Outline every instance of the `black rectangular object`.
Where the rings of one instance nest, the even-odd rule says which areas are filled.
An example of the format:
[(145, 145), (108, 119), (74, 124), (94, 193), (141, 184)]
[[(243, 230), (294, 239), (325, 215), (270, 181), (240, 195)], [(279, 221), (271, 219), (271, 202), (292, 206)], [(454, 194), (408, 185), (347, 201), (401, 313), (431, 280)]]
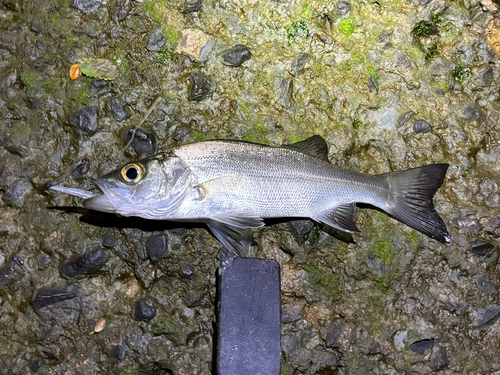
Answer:
[(279, 264), (273, 260), (250, 258), (234, 258), (227, 261), (221, 266), (219, 282), (219, 306), (218, 310), (216, 366), (218, 375), (279, 375), (281, 362), (280, 327), (281, 300), (280, 291), (280, 273)]

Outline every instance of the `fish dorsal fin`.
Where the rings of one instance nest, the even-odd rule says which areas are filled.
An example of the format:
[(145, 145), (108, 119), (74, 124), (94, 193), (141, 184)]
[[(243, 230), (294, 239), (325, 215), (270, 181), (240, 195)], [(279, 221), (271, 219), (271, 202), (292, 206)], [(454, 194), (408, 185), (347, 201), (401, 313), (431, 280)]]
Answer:
[(328, 146), (326, 142), (320, 135), (315, 135), (302, 141), (291, 144), (282, 146), (284, 148), (300, 152), (320, 159), (329, 163), (328, 154)]
[(337, 229), (351, 233), (355, 232), (359, 232), (354, 221), (356, 203), (346, 203), (327, 210), (319, 213), (316, 217), (317, 220), (333, 227)]

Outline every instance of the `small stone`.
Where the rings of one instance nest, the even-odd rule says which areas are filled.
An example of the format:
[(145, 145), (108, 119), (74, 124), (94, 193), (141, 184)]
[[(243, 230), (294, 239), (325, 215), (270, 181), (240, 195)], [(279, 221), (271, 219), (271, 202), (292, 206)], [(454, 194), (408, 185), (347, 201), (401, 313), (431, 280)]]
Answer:
[(32, 23), (31, 30), (36, 35), (37, 35), (41, 34), (42, 30), (42, 28), (40, 24), (34, 23), (33, 25)]
[(197, 12), (201, 9), (202, 1), (203, 0), (196, 0), (186, 4), (185, 8), (181, 11), (181, 13), (186, 14), (190, 13)]
[(148, 303), (145, 298), (143, 298), (136, 301), (133, 317), (135, 321), (149, 321), (153, 319), (155, 317), (156, 313), (156, 308), (152, 305), (148, 304)]
[(479, 290), (486, 293), (491, 293), (495, 292), (495, 288), (493, 284), (490, 283), (483, 278), (482, 277), (478, 277), (476, 282)]
[(345, 1), (339, 1), (337, 4), (337, 6), (335, 12), (335, 16), (339, 17), (342, 16), (343, 16), (349, 13), (351, 9), (351, 5), (349, 2)]
[(378, 41), (381, 42), (386, 42), (389, 37), (390, 33), (387, 31), (385, 30), (381, 32), (378, 37)]
[(132, 0), (119, 0), (117, 6), (114, 16), (115, 20), (120, 21), (124, 20), (129, 13), (132, 9)]
[(125, 356), (128, 351), (126, 347), (120, 344), (116, 345), (111, 346), (109, 352), (111, 357), (112, 357), (120, 361), (124, 360)]
[(477, 239), (470, 243), (470, 248), (469, 250), (473, 255), (485, 257), (491, 256), (492, 254), (495, 250), (495, 246), (488, 242), (483, 240)]
[[(126, 139), (128, 143), (133, 138), (131, 145), (135, 151), (149, 155), (154, 155), (156, 148), (156, 138), (154, 134), (150, 133), (138, 128), (131, 128), (127, 133)], [(134, 129), (136, 130), (134, 135)]]
[(73, 278), (79, 276), (90, 275), (96, 272), (103, 267), (107, 260), (108, 256), (107, 251), (101, 248), (97, 248), (77, 256), (62, 264), (60, 268), (61, 272), (65, 277), (69, 278)]
[(29, 108), (31, 109), (35, 109), (39, 107), (40, 105), (40, 100), (36, 98), (32, 97), (27, 97), (26, 100), (26, 102)]
[(100, 93), (107, 85), (108, 84), (106, 80), (98, 78), (93, 78), (90, 84), (89, 92), (92, 94)]
[(404, 114), (398, 119), (397, 126), (399, 128), (405, 125), (415, 116), (415, 112), (411, 111), (408, 111)]
[(164, 235), (152, 235), (147, 239), (146, 243), (146, 247), (149, 257), (153, 263), (160, 261), (166, 255), (168, 251), (167, 244), (167, 237)]
[(75, 284), (64, 286), (60, 286), (39, 290), (34, 299), (32, 304), (35, 311), (47, 306), (52, 305), (56, 303), (75, 298), (78, 296), (78, 290)]
[(129, 117), (129, 114), (121, 102), (118, 98), (112, 98), (108, 103), (108, 107), (112, 115), (117, 121), (121, 121)]
[(191, 101), (200, 101), (208, 97), (212, 92), (214, 88), (214, 84), (213, 84), (212, 80), (203, 74), (196, 72), (190, 75), (191, 85), (188, 92), (188, 99)]
[(38, 361), (31, 362), (29, 365), (30, 370), (34, 373), (36, 373), (41, 367), (43, 363), (43, 361), (41, 360), (36, 360)]
[(329, 348), (338, 348), (340, 345), (340, 338), (342, 331), (342, 327), (340, 323), (335, 321), (331, 329), (328, 333), (326, 339), (325, 345)]
[(166, 38), (164, 33), (162, 29), (158, 28), (151, 32), (147, 38), (146, 48), (150, 51), (161, 51), (165, 45), (166, 43)]
[(434, 339), (432, 338), (430, 339), (424, 339), (413, 343), (409, 346), (410, 350), (423, 355), (426, 351), (434, 346)]
[(299, 305), (294, 305), (287, 308), (285, 308), (282, 312), (281, 319), (282, 323), (287, 323), (291, 322), (296, 321), (302, 318), (302, 307)]
[(286, 108), (290, 107), (291, 101), (292, 83), (292, 79), (288, 78), (287, 79), (279, 77), (274, 79), (274, 84), (275, 98), (278, 103)]
[(2, 199), (5, 202), (19, 208), (23, 206), (25, 198), (29, 193), (31, 191), (32, 187), (31, 183), (25, 179), (21, 179), (16, 182), (3, 194)]
[(373, 113), (372, 118), (379, 128), (383, 130), (392, 130), (396, 128), (398, 121), (398, 116), (396, 108), (392, 107), (382, 107)]
[(0, 288), (1, 288), (8, 284), (10, 280), (14, 278), (16, 274), (17, 266), (17, 265), (13, 258), (12, 260), (3, 265), (4, 266), (0, 268)]
[(187, 307), (192, 308), (200, 305), (200, 303), (203, 297), (203, 294), (198, 291), (194, 290), (190, 290), (187, 294), (184, 299), (185, 302)]
[(329, 45), (333, 44), (333, 39), (330, 37), (326, 35), (321, 34), (320, 36), (319, 34), (319, 38), (324, 44)]
[(460, 229), (464, 230), (468, 232), (475, 233), (479, 231), (480, 229), (479, 221), (475, 219), (461, 218), (456, 218), (458, 219), (453, 219), (452, 224), (453, 222), (454, 226)]
[(420, 6), (425, 6), (429, 4), (432, 0), (420, 0), (419, 2)]
[(71, 175), (76, 178), (80, 178), (86, 176), (90, 168), (90, 161), (87, 159), (83, 159), (76, 164), (72, 166), (71, 171)]
[(73, 3), (73, 7), (74, 7), (85, 13), (89, 13), (93, 12), (98, 9), (101, 4), (102, 4), (103, 0), (74, 0)]
[(311, 220), (293, 220), (288, 222), (288, 225), (291, 230), (292, 233), (296, 240), (299, 245), (303, 245), (305, 241), (306, 237), (307, 234), (311, 231), (314, 226), (314, 222)]
[(94, 133), (97, 129), (97, 112), (98, 108), (94, 106), (95, 107), (84, 107), (79, 111), (73, 114), (70, 118), (70, 125), (77, 129), (77, 130), (81, 132), (90, 134)]
[(479, 108), (478, 108), (474, 105), (470, 105), (463, 108), (462, 113), (462, 117), (468, 120), (476, 120), (482, 116), (482, 113)]
[(482, 86), (488, 86), (492, 83), (493, 79), (493, 70), (491, 66), (488, 66), (488, 67), (479, 72), (479, 73), (476, 79), (477, 83)]
[(413, 130), (416, 134), (421, 133), (426, 133), (431, 131), (432, 129), (430, 124), (423, 120), (416, 120), (413, 126)]
[(241, 66), (244, 62), (249, 60), (251, 58), (252, 54), (248, 48), (244, 45), (240, 44), (236, 44), (231, 48), (227, 50), (222, 53), (222, 58), (225, 64), (230, 66), (237, 67)]
[(372, 92), (378, 93), (379, 87), (378, 89), (378, 84), (375, 79), (371, 74), (368, 79), (368, 87), (371, 92)]
[(310, 54), (306, 53), (300, 53), (297, 58), (293, 61), (291, 68), (290, 73), (292, 76), (296, 76), (302, 73), (306, 63), (310, 60), (311, 56)]
[(184, 127), (178, 127), (175, 131), (173, 135), (172, 134), (172, 139), (177, 142), (183, 139), (191, 130), (191, 129)]
[(207, 34), (200, 30), (196, 29), (186, 29), (182, 31), (182, 35), (176, 50), (177, 53), (186, 55), (192, 60), (201, 62), (206, 60), (213, 46), (215, 39), (211, 35)]
[(181, 273), (183, 277), (187, 278), (191, 278), (195, 276), (195, 272), (194, 267), (190, 264), (186, 264), (181, 267)]
[(478, 328), (484, 328), (494, 323), (500, 315), (500, 305), (492, 305), (484, 309), (480, 309), (473, 313), (475, 317), (474, 321), (472, 324), (473, 327)]
[(108, 248), (113, 247), (115, 243), (115, 241), (112, 236), (108, 235), (107, 234), (104, 238), (103, 242), (103, 246), (107, 247)]
[(430, 358), (430, 366), (433, 372), (437, 372), (442, 370), (449, 366), (449, 362), (447, 354), (447, 353), (445, 348), (441, 346), (436, 346), (438, 347), (434, 347), (433, 352)]
[(37, 257), (37, 265), (39, 270), (42, 270), (47, 268), (50, 264), (50, 260), (44, 255), (42, 254)]

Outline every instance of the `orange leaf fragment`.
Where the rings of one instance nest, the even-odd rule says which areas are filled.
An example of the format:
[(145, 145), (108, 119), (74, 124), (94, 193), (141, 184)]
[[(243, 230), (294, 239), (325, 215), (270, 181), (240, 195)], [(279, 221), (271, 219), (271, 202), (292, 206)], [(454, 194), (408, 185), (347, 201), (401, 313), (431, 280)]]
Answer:
[(72, 65), (70, 69), (70, 77), (72, 80), (76, 80), (77, 79), (81, 76), (82, 76), (82, 73), (79, 67), (79, 63)]

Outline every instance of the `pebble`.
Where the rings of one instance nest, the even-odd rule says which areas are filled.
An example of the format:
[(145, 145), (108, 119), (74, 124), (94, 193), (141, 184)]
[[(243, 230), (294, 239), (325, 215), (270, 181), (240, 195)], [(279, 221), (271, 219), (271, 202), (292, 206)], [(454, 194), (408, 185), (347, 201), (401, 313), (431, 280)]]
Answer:
[(148, 238), (146, 242), (146, 247), (149, 257), (153, 263), (160, 261), (166, 255), (168, 251), (167, 243), (167, 239), (166, 235), (160, 234), (162, 235), (153, 235)]
[(73, 114), (70, 118), (70, 125), (76, 129), (81, 132), (90, 134), (94, 133), (97, 129), (97, 112), (98, 108), (94, 106), (92, 107), (85, 107)]
[(120, 21), (124, 20), (132, 9), (132, 0), (119, 0), (117, 6), (116, 10), (114, 14), (114, 18), (118, 21)]
[(203, 0), (196, 0), (186, 4), (185, 8), (181, 11), (181, 13), (186, 14), (190, 13), (197, 12), (201, 9), (202, 1)]
[(99, 78), (95, 78), (91, 81), (89, 91), (91, 94), (95, 94), (100, 93), (107, 87), (107, 81)]
[(457, 229), (462, 229), (468, 232), (474, 233), (479, 231), (480, 229), (479, 221), (476, 219), (460, 218), (456, 218), (458, 219), (453, 219), (452, 222)]
[(103, 248), (97, 248), (77, 256), (73, 258), (62, 264), (60, 268), (61, 272), (65, 277), (72, 278), (79, 276), (90, 275), (95, 273), (104, 266), (106, 262), (108, 257), (108, 253)]
[(500, 315), (500, 305), (492, 305), (484, 309), (479, 309), (472, 314), (475, 316), (474, 322), (472, 324), (473, 327), (478, 328), (482, 328), (492, 325)]
[(29, 365), (30, 370), (34, 373), (36, 373), (41, 367), (43, 363), (43, 361), (41, 360), (36, 360), (38, 361), (31, 362)]
[(148, 303), (145, 298), (140, 298), (142, 299), (137, 300), (135, 305), (133, 317), (135, 321), (149, 321), (153, 319), (155, 317), (156, 313), (156, 308), (152, 305), (148, 304)]
[(375, 79), (371, 74), (368, 79), (368, 87), (371, 92), (378, 93), (379, 87), (378, 89), (378, 84)]
[(287, 323), (291, 322), (296, 321), (302, 318), (302, 307), (299, 305), (295, 305), (285, 308), (282, 312), (281, 319), (282, 323)]
[(441, 346), (436, 346), (438, 347), (434, 347), (433, 352), (430, 358), (430, 366), (433, 372), (437, 372), (442, 370), (448, 367), (449, 363), (448, 356), (446, 350), (446, 348)]
[(172, 139), (177, 142), (183, 139), (191, 130), (191, 129), (184, 127), (178, 127), (175, 131), (172, 136)]
[(184, 299), (184, 303), (185, 302), (187, 307), (192, 308), (200, 305), (200, 303), (203, 297), (203, 294), (199, 291), (194, 290), (190, 290), (187, 294)]
[(103, 246), (107, 247), (108, 248), (113, 247), (115, 243), (115, 241), (111, 235), (106, 235), (104, 238), (103, 242)]
[(111, 98), (108, 103), (108, 107), (112, 115), (117, 121), (121, 121), (129, 117), (129, 114), (124, 106), (118, 98)]
[(299, 245), (303, 245), (304, 244), (306, 235), (311, 231), (314, 226), (314, 222), (311, 220), (293, 220), (288, 222), (288, 225), (294, 237)]
[(343, 16), (349, 13), (351, 9), (351, 5), (349, 2), (345, 1), (339, 1), (337, 4), (336, 11), (335, 9), (335, 14), (337, 17), (342, 16)]
[(23, 206), (25, 198), (29, 193), (31, 191), (32, 187), (31, 183), (26, 179), (22, 179), (17, 181), (3, 194), (2, 199), (5, 202), (19, 208)]
[(291, 101), (292, 83), (292, 79), (286, 78), (277, 77), (274, 81), (275, 100), (281, 105), (287, 108), (290, 107)]
[(0, 288), (1, 288), (8, 284), (9, 281), (14, 278), (16, 271), (17, 268), (17, 264), (14, 260), (14, 259), (8, 262), (0, 268)]
[(42, 270), (47, 268), (50, 264), (50, 259), (44, 255), (42, 254), (37, 257), (37, 265), (39, 270)]
[(396, 128), (398, 122), (398, 118), (397, 111), (394, 107), (382, 107), (373, 113), (373, 120), (381, 130), (392, 130)]
[(182, 35), (177, 46), (176, 51), (178, 53), (187, 55), (191, 59), (195, 61), (201, 62), (207, 60), (209, 54), (214, 44), (215, 38), (212, 36), (203, 32), (203, 31), (196, 29), (186, 29), (182, 31)]
[(26, 102), (29, 108), (31, 109), (35, 109), (39, 107), (40, 105), (40, 100), (34, 97), (27, 97), (26, 100)]
[(477, 239), (471, 242), (470, 241), (470, 246), (469, 250), (473, 255), (487, 257), (492, 255), (492, 254), (495, 250), (495, 246), (488, 242), (480, 239)]
[(492, 83), (493, 79), (493, 70), (491, 66), (487, 67), (481, 71), (479, 73), (476, 79), (477, 83), (482, 86), (488, 86)]
[(474, 105), (470, 105), (463, 108), (462, 113), (462, 117), (468, 120), (476, 120), (482, 116), (482, 113), (478, 107)]
[(424, 339), (413, 343), (409, 346), (410, 350), (423, 355), (426, 351), (434, 346), (435, 339), (431, 338), (432, 339)]
[(477, 285), (479, 290), (486, 293), (491, 293), (495, 292), (495, 286), (483, 278), (482, 277), (478, 277), (476, 281)]
[(188, 93), (188, 99), (191, 101), (200, 101), (208, 97), (212, 92), (214, 88), (214, 85), (211, 79), (201, 73), (196, 72), (191, 74), (189, 78), (191, 83)]
[(80, 178), (86, 176), (90, 168), (90, 160), (85, 158), (80, 161), (71, 167), (71, 175), (76, 178)]
[(111, 346), (109, 352), (111, 357), (112, 357), (120, 361), (124, 360), (125, 356), (128, 351), (126, 347), (120, 344), (116, 345)]
[(432, 0), (420, 0), (419, 2), (420, 6), (425, 6), (429, 4)]
[(104, 330), (104, 329), (106, 325), (106, 321), (104, 317), (100, 317), (96, 323), (94, 327), (94, 333), (98, 333)]
[(89, 13), (93, 12), (98, 9), (101, 4), (102, 4), (103, 0), (74, 0), (72, 5), (77, 9), (81, 10), (85, 13)]
[(418, 134), (419, 133), (426, 133), (431, 131), (432, 129), (430, 124), (423, 120), (416, 120), (413, 126), (413, 129), (414, 133)]
[(293, 76), (297, 76), (302, 73), (303, 70), (308, 60), (309, 61), (311, 57), (311, 55), (307, 53), (300, 53), (297, 58), (293, 61), (291, 68), (290, 73)]
[(401, 116), (398, 120), (397, 125), (398, 128), (402, 127), (405, 125), (415, 116), (415, 112), (411, 111), (407, 111), (406, 113)]
[(162, 29), (158, 28), (156, 29), (155, 29), (148, 35), (147, 40), (146, 46), (147, 50), (152, 51), (161, 51), (165, 45), (166, 43), (166, 38), (164, 33)]
[(195, 276), (195, 272), (194, 267), (190, 264), (186, 264), (181, 267), (181, 273), (183, 277), (187, 278), (191, 278)]
[(331, 348), (338, 348), (340, 345), (340, 337), (342, 332), (342, 328), (341, 324), (337, 321), (338, 322), (335, 322), (330, 330), (327, 335), (325, 343), (326, 347)]
[(241, 66), (244, 62), (250, 60), (252, 54), (250, 50), (244, 45), (240, 44), (236, 44), (231, 48), (227, 50), (222, 53), (222, 58), (225, 64), (230, 66), (237, 67)]
[(78, 296), (78, 290), (75, 284), (72, 284), (64, 286), (58, 286), (50, 288), (42, 289), (38, 291), (32, 303), (34, 310), (38, 310), (42, 308), (56, 303), (75, 298)]
[(127, 133), (126, 141), (129, 142), (134, 137), (131, 144), (135, 151), (149, 155), (154, 155), (156, 148), (156, 138), (154, 134), (145, 131), (139, 128), (136, 128), (134, 136), (134, 128), (131, 128)]

